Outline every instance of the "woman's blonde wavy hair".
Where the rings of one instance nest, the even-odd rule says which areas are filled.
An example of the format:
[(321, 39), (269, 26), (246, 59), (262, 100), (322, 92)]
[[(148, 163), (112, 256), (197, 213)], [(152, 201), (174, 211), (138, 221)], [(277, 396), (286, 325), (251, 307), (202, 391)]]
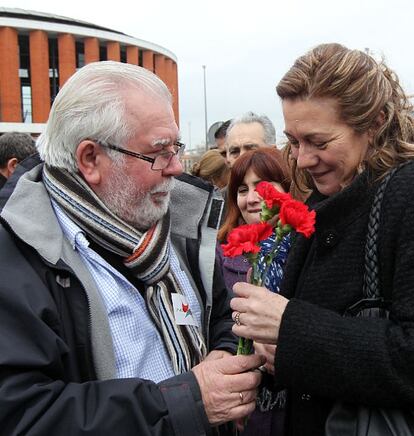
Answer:
[[(372, 129), (374, 133), (369, 152), (363, 166), (370, 168), (381, 178), (393, 167), (407, 160), (414, 158), (414, 134), (413, 107), (404, 92), (395, 73), (387, 67), (383, 60), (378, 62), (368, 54), (358, 50), (351, 50), (339, 44), (332, 43), (319, 45), (304, 55), (298, 58), (276, 87), (277, 93), (281, 99), (308, 99), (316, 97), (334, 98), (338, 104), (339, 116), (345, 123), (357, 132), (362, 133)], [(296, 162), (290, 162), (293, 173), (293, 181), (299, 189), (313, 188), (310, 180), (296, 166)], [(290, 145), (288, 143), (285, 154), (289, 156)], [(377, 122), (383, 117), (383, 122)]]
[(213, 149), (206, 152), (202, 156), (199, 161), (194, 164), (191, 170), (191, 173), (196, 176), (200, 177), (214, 185), (220, 188), (222, 188), (227, 185), (230, 175), (230, 170), (226, 163), (226, 161), (217, 149)]

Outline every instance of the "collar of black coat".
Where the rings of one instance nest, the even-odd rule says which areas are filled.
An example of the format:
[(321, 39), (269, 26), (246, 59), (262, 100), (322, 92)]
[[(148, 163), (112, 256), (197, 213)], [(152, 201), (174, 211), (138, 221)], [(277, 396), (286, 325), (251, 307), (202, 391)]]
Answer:
[(367, 213), (370, 208), (378, 183), (375, 177), (370, 171), (366, 170), (355, 178), (351, 184), (339, 192), (331, 196), (325, 196), (315, 190), (306, 203), (316, 211), (316, 234), (319, 228), (333, 227), (339, 231), (349, 225), (360, 216)]

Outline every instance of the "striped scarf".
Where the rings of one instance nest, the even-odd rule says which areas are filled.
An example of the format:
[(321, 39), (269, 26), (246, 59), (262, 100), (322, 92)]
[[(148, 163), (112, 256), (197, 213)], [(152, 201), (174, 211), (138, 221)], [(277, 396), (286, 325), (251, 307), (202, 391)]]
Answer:
[(190, 370), (195, 365), (202, 361), (207, 353), (204, 338), (199, 327), (188, 325), (176, 325), (171, 293), (183, 294), (179, 281), (170, 267), (170, 218), (168, 212), (160, 221), (147, 231), (143, 233), (127, 224), (109, 210), (80, 176), (69, 172), (65, 170), (44, 165), (43, 174), (44, 184), (50, 196), (81, 229), (98, 244), (104, 248), (118, 255), (122, 256), (124, 264), (131, 270), (132, 274), (145, 284), (145, 297), (147, 306), (152, 319), (163, 338), (164, 343), (171, 360), (174, 371), (177, 375)]

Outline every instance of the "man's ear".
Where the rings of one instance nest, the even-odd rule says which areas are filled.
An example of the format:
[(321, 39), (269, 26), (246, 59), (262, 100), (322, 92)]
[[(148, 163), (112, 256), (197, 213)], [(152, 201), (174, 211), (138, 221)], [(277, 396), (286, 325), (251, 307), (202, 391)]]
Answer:
[(100, 184), (102, 179), (103, 163), (104, 158), (106, 155), (98, 144), (89, 140), (83, 140), (78, 146), (76, 150), (76, 157), (79, 170), (86, 182), (91, 186), (96, 186)]
[(13, 157), (15, 158), (11, 158), (7, 161), (6, 168), (5, 166), (6, 172), (5, 177), (8, 178), (12, 175), (16, 167), (19, 162), (17, 158)]

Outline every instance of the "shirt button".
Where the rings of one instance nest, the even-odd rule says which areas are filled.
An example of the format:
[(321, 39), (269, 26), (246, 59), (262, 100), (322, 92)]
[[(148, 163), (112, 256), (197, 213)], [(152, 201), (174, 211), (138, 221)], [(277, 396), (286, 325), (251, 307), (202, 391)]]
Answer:
[(310, 401), (311, 399), (311, 395), (309, 394), (302, 394), (301, 396), (301, 400), (306, 401)]

